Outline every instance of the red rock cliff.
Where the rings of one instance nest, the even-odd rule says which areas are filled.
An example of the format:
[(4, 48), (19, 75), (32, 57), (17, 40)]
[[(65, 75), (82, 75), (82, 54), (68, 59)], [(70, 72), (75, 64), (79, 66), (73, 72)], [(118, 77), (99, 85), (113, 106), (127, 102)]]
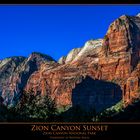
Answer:
[[(31, 76), (27, 83), (26, 90), (30, 90), (33, 88), (34, 91), (40, 90), (44, 95), (47, 91), (53, 98), (55, 98), (58, 105), (64, 105), (64, 106), (72, 104), (72, 91), (77, 85), (77, 84), (81, 83), (85, 76), (89, 76), (95, 79), (109, 81), (113, 83), (120, 85), (122, 92), (121, 98), (122, 98), (124, 102), (131, 102), (131, 98), (132, 99), (139, 96), (140, 75), (139, 73), (140, 66), (139, 68), (140, 50), (140, 18), (136, 16), (135, 17), (123, 15), (112, 23), (109, 28), (103, 40), (101, 45), (97, 47), (94, 46), (95, 43), (90, 41), (89, 46), (84, 46), (88, 48), (83, 51), (84, 48), (79, 51), (80, 55), (76, 54), (74, 59), (76, 61), (72, 61), (68, 64), (63, 64), (49, 70), (45, 69), (45, 66), (42, 66), (42, 68)], [(76, 58), (78, 56), (80, 56), (80, 59)], [(112, 91), (111, 95), (116, 91)]]
[[(71, 51), (61, 64), (54, 62), (46, 63), (46, 58), (43, 56), (36, 57), (36, 55), (32, 55), (20, 65), (16, 68), (15, 73), (11, 75), (10, 80), (10, 85), (8, 91), (16, 93), (12, 97), (16, 96), (17, 92), (16, 91), (20, 92), (20, 88), (25, 89), (26, 91), (33, 90), (36, 94), (38, 90), (41, 92), (42, 96), (49, 93), (56, 102), (58, 106), (66, 106), (73, 105), (73, 102), (78, 104), (82, 102), (84, 105), (84, 98), (85, 102), (101, 108), (102, 105), (108, 107), (119, 100), (123, 99), (124, 103), (129, 103), (133, 99), (139, 97), (140, 87), (140, 62), (139, 64), (140, 56), (140, 16), (128, 16), (124, 15), (114, 21), (109, 27), (104, 39), (95, 40), (91, 40), (86, 42), (85, 46), (75, 51)], [(32, 71), (32, 65), (29, 65), (30, 61), (36, 68)], [(25, 84), (20, 84), (23, 79)], [(80, 94), (83, 98), (79, 98)], [(77, 95), (72, 96), (77, 92)], [(69, 60), (67, 63), (64, 61)], [(25, 76), (24, 74), (28, 74)], [(26, 76), (26, 80), (24, 80)]]

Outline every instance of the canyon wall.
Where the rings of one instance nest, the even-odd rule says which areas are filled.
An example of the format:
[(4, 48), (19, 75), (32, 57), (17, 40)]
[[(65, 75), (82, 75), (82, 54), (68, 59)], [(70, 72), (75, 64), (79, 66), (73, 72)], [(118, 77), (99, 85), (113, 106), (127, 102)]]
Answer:
[[(0, 83), (0, 93), (5, 101), (6, 105), (13, 104), (19, 100), (20, 96), (20, 92), (23, 90), (30, 91), (34, 91), (35, 95), (39, 91), (43, 95), (49, 94), (56, 102), (59, 107), (65, 106), (69, 106), (80, 105), (89, 108), (98, 108), (98, 112), (115, 104), (121, 100), (123, 100), (125, 106), (129, 103), (135, 98), (139, 98), (140, 90), (140, 16), (131, 16), (123, 15), (117, 19), (110, 25), (106, 34), (103, 39), (90, 40), (86, 42), (82, 48), (77, 48), (72, 50), (68, 55), (63, 57), (57, 62), (50, 57), (42, 54), (34, 53), (29, 56), (29, 58), (16, 58), (19, 60), (13, 60), (11, 65), (11, 58), (6, 60), (0, 61), (0, 76), (2, 77)], [(9, 72), (6, 75), (6, 71), (11, 71)]]

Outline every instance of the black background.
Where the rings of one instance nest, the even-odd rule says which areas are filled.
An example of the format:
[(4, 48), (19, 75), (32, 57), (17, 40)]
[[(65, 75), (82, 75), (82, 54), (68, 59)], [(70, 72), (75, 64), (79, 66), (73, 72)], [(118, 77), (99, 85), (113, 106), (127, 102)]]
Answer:
[(14, 0), (10, 1), (8, 0), (1, 0), (0, 3), (3, 4), (139, 4), (140, 2), (140, 1), (136, 0)]
[[(99, 139), (110, 140), (119, 139), (126, 138), (124, 139), (130, 138), (134, 139), (139, 138), (140, 132), (140, 124), (109, 124), (105, 123), (108, 125), (108, 131), (106, 132), (98, 132), (97, 135), (93, 136), (89, 135), (90, 139)], [(43, 134), (38, 132), (31, 132), (32, 124), (1, 124), (0, 127), (0, 137), (9, 138), (9, 137), (13, 139), (26, 138), (40, 139), (41, 138), (49, 139), (49, 136), (45, 135), (44, 137)], [(64, 124), (62, 124), (60, 122), (59, 126)], [(44, 125), (42, 124), (35, 124), (38, 125)], [(71, 125), (66, 123), (65, 123), (67, 125)], [(79, 125), (77, 124), (72, 124), (75, 125)], [(93, 125), (95, 125), (94, 122)], [(49, 125), (51, 125), (50, 123)], [(81, 123), (80, 125), (82, 125)], [(87, 123), (86, 125), (88, 125)], [(89, 125), (91, 125), (90, 123)], [(99, 125), (101, 125), (100, 123)]]

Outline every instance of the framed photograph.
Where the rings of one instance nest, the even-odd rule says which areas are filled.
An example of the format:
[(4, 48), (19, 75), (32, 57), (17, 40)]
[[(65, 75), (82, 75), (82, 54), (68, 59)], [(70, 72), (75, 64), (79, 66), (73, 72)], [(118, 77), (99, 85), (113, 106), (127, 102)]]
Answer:
[(6, 4), (1, 4), (0, 7), (0, 94), (0, 127), (1, 135), (13, 137), (19, 135), (25, 137), (31, 136), (35, 138), (45, 137), (47, 139), (88, 139), (101, 138), (110, 140), (122, 136), (137, 136), (140, 128), (140, 4), (130, 4)]

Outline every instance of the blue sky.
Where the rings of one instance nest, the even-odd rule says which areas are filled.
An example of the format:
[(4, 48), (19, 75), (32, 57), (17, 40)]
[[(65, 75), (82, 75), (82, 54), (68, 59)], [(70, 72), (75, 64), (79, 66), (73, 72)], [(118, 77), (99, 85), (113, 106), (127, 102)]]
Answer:
[(86, 41), (92, 39), (103, 38), (107, 30), (110, 23), (120, 16), (124, 14), (131, 15), (135, 15), (140, 12), (140, 5), (97, 5), (54, 5), (8, 5), (0, 5), (0, 60), (6, 57), (15, 56), (28, 56), (32, 52), (36, 51), (50, 55), (57, 60), (62, 56), (67, 54), (71, 49), (75, 48), (82, 47)]

